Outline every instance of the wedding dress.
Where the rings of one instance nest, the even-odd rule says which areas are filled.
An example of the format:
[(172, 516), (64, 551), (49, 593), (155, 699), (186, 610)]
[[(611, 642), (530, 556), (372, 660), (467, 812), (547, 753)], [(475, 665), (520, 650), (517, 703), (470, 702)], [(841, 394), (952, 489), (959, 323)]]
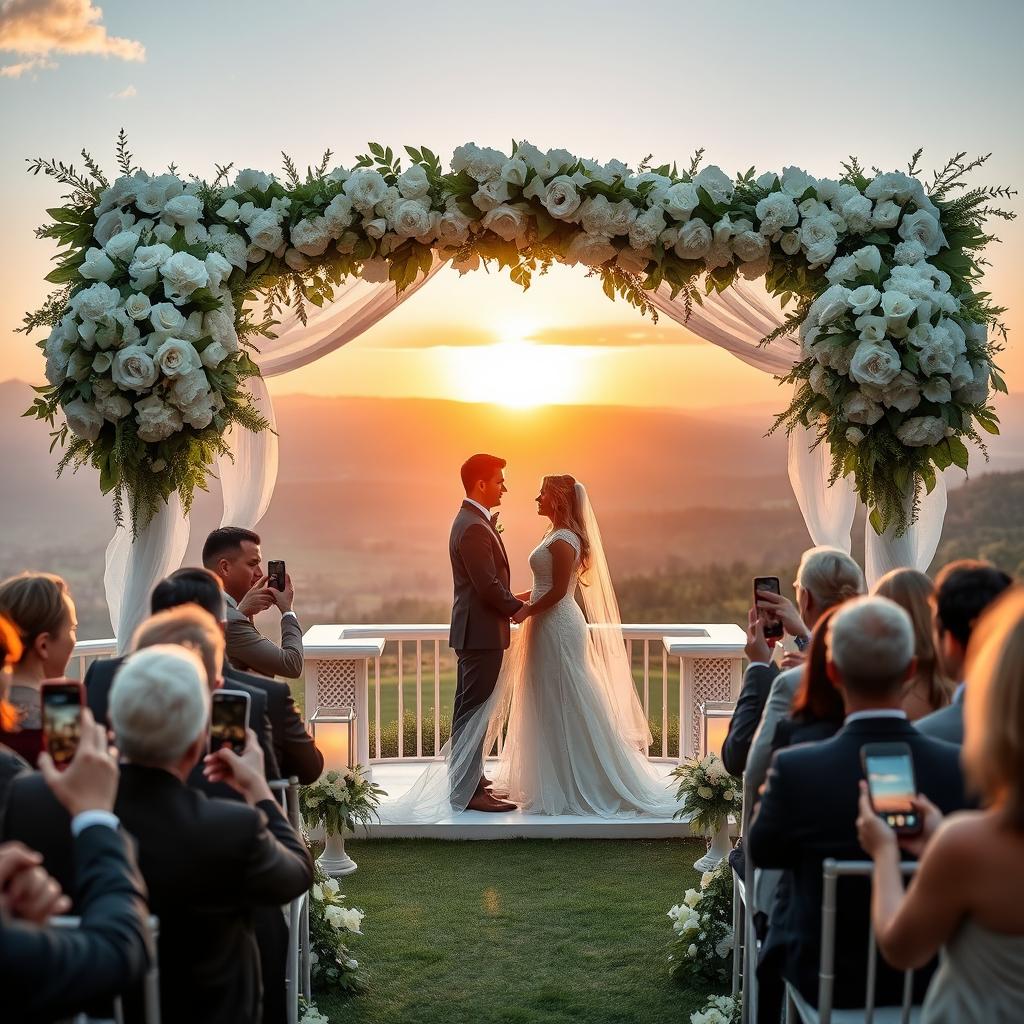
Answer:
[[(642, 815), (670, 818), (679, 808), (669, 774), (670, 766), (650, 762), (646, 756), (651, 737), (646, 715), (637, 696), (623, 640), (621, 621), (599, 530), (586, 490), (577, 482), (577, 499), (590, 545), (590, 563), (584, 580), (579, 579), (580, 541), (569, 529), (549, 532), (528, 558), (533, 575), (531, 602), (548, 592), (553, 584), (551, 544), (562, 539), (575, 551), (571, 582), (566, 594), (557, 604), (526, 619), (513, 636), (492, 697), (474, 713), (461, 732), (456, 750), (450, 741), (405, 794), (381, 803), (380, 818), (383, 823), (423, 823), (443, 820), (465, 808), (451, 806), (449, 776), (459, 778), (482, 741), (485, 755), (499, 754), (487, 767), (498, 789), (525, 811), (553, 815), (594, 815), (609, 818), (631, 818)], [(575, 598), (579, 589), (586, 615)]]

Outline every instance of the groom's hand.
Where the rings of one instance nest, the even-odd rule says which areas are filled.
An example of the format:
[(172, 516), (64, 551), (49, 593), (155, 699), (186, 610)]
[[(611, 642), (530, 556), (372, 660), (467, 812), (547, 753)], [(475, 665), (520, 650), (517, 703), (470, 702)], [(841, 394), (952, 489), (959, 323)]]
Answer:
[(520, 607), (512, 617), (512, 622), (518, 624), (523, 622), (531, 613), (531, 606), (529, 602), (526, 602)]

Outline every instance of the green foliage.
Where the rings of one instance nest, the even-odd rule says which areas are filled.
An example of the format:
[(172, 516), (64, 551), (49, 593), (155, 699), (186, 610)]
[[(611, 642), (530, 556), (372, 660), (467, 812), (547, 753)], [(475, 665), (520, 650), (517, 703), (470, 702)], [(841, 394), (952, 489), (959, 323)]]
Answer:
[(326, 831), (339, 834), (346, 830), (351, 833), (355, 831), (357, 825), (367, 825), (376, 818), (380, 800), (387, 792), (365, 775), (363, 766), (359, 765), (344, 772), (327, 770), (316, 783), (302, 787), (300, 794), (300, 808), (304, 819), (310, 827), (323, 827)]
[(703, 875), (699, 889), (688, 889), (682, 903), (671, 908), (668, 915), (672, 921), (674, 936), (669, 945), (669, 972), (676, 981), (689, 986), (704, 985), (714, 988), (725, 985), (730, 979), (733, 940), (732, 919), (732, 870), (726, 858), (714, 870)]
[(690, 816), (691, 827), (696, 831), (707, 833), (713, 832), (729, 815), (739, 819), (742, 802), (742, 782), (728, 773), (719, 757), (712, 754), (700, 759), (687, 759), (671, 772), (671, 777), (678, 780), (676, 798), (682, 805), (675, 817)]

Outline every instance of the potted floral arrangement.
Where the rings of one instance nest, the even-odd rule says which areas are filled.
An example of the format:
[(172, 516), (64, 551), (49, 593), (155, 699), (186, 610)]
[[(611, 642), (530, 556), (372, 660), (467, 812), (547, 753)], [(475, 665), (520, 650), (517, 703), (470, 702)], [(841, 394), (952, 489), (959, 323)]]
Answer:
[(693, 828), (711, 836), (712, 840), (708, 853), (693, 865), (697, 870), (710, 871), (729, 853), (729, 814), (739, 818), (742, 804), (742, 790), (740, 780), (730, 775), (718, 755), (711, 754), (701, 759), (687, 759), (670, 774), (679, 781), (676, 797), (682, 804), (675, 817), (688, 816)]
[(348, 874), (356, 870), (357, 865), (344, 850), (344, 831), (354, 832), (357, 824), (366, 826), (376, 817), (380, 799), (387, 793), (365, 774), (362, 765), (342, 770), (327, 770), (316, 783), (302, 788), (300, 795), (300, 806), (303, 817), (310, 828), (323, 827), (326, 839), (324, 852), (317, 862), (326, 873), (333, 876)]

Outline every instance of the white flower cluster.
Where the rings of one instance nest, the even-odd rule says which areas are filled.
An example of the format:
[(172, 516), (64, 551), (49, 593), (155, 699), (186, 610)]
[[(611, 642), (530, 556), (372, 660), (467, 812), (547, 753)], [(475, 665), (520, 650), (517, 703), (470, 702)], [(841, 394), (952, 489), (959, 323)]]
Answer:
[(712, 956), (708, 946), (708, 935), (721, 933), (714, 942), (713, 953), (720, 960), (728, 956), (733, 948), (733, 934), (731, 928), (722, 928), (721, 922), (716, 922), (714, 917), (715, 909), (704, 906), (708, 901), (705, 894), (714, 877), (714, 871), (702, 875), (701, 890), (688, 889), (681, 904), (673, 906), (668, 912), (677, 941), (677, 945), (682, 951), (682, 955), (689, 960), (703, 960)]
[(329, 1024), (329, 1018), (325, 1015), (321, 1013), (315, 1003), (309, 1003), (299, 1020), (299, 1024)]
[(740, 1005), (739, 1001), (729, 996), (711, 996), (702, 1010), (693, 1012), (690, 1017), (690, 1024), (730, 1024), (739, 1019)]

